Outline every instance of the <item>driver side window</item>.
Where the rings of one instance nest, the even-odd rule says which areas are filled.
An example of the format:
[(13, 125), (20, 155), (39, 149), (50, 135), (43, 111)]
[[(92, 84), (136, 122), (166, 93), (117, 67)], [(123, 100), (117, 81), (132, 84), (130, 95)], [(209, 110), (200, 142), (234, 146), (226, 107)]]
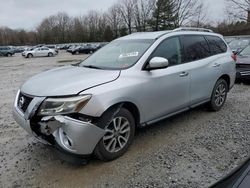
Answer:
[(168, 59), (169, 63), (169, 66), (173, 66), (176, 65), (181, 64), (181, 58), (182, 54), (181, 45), (179, 39), (179, 37), (173, 37), (165, 40), (161, 43), (159, 45), (153, 53), (152, 52), (151, 58), (156, 57), (162, 57)]

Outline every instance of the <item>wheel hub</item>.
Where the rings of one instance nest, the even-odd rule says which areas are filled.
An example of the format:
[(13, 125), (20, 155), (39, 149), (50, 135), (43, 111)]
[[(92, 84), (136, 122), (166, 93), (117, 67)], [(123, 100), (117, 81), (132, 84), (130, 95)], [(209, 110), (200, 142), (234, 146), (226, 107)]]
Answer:
[(111, 153), (119, 152), (121, 150), (125, 147), (129, 139), (130, 133), (130, 124), (128, 120), (126, 118), (122, 117), (115, 117), (105, 129), (105, 133), (106, 132), (103, 138), (103, 143), (106, 150)]

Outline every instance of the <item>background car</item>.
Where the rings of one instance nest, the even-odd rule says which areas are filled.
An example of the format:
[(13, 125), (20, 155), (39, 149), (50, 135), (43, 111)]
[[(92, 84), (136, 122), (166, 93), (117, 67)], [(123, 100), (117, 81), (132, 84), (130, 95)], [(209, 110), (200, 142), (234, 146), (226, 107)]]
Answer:
[(245, 48), (249, 45), (250, 45), (250, 39), (249, 39), (245, 38), (247, 39), (239, 39), (233, 40), (230, 44), (229, 42), (229, 46), (234, 53), (237, 54), (239, 53)]
[(71, 53), (74, 54), (78, 54), (82, 53), (87, 54), (91, 54), (98, 50), (98, 46), (96, 45), (91, 44), (87, 44), (83, 46), (79, 46), (73, 49), (72, 49)]
[(237, 59), (236, 68), (237, 72), (236, 77), (236, 81), (238, 82), (243, 81), (241, 82), (246, 82), (250, 81), (250, 45), (249, 45), (237, 55)]
[(9, 57), (15, 54), (15, 53), (14, 49), (8, 46), (0, 46), (0, 56), (8, 56)]
[(233, 41), (237, 39), (238, 38), (232, 37), (224, 37), (224, 41), (225, 40), (227, 44), (229, 44)]
[(72, 45), (68, 46), (68, 47), (66, 51), (70, 53), (72, 53), (72, 51), (76, 48), (80, 46), (78, 45)]
[(21, 46), (17, 46), (13, 47), (14, 52), (17, 53), (21, 53), (25, 51), (25, 48)]
[(45, 45), (42, 47), (47, 47), (47, 48), (55, 50), (55, 51), (58, 55), (59, 52), (57, 46), (58, 45)]
[(23, 52), (22, 55), (27, 58), (38, 57), (47, 57), (45, 56), (51, 57), (57, 54), (55, 51), (55, 50), (47, 48), (48, 47), (39, 47), (41, 48), (36, 48), (26, 51)]

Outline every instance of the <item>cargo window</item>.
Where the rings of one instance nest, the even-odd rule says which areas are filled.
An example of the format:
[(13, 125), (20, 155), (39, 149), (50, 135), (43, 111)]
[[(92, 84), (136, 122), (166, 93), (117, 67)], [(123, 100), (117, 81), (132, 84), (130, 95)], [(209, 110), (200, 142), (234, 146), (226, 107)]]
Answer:
[(208, 41), (210, 48), (211, 54), (214, 55), (222, 53), (225, 53), (227, 51), (227, 47), (226, 45), (221, 38), (214, 36), (206, 36), (206, 38)]

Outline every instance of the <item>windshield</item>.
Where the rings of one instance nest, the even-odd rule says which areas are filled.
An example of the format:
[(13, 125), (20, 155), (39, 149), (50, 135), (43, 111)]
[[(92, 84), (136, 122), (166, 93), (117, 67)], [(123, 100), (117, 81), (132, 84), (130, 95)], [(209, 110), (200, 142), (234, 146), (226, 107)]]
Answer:
[(250, 46), (249, 46), (245, 48), (240, 54), (241, 55), (250, 56)]
[(232, 50), (236, 49), (240, 49), (238, 48), (242, 49), (246, 47), (248, 44), (249, 46), (249, 40), (236, 40), (232, 41), (229, 45)]
[(80, 64), (79, 66), (106, 69), (124, 69), (130, 67), (135, 64), (146, 51), (154, 41), (155, 40), (116, 40), (107, 45), (99, 50)]

